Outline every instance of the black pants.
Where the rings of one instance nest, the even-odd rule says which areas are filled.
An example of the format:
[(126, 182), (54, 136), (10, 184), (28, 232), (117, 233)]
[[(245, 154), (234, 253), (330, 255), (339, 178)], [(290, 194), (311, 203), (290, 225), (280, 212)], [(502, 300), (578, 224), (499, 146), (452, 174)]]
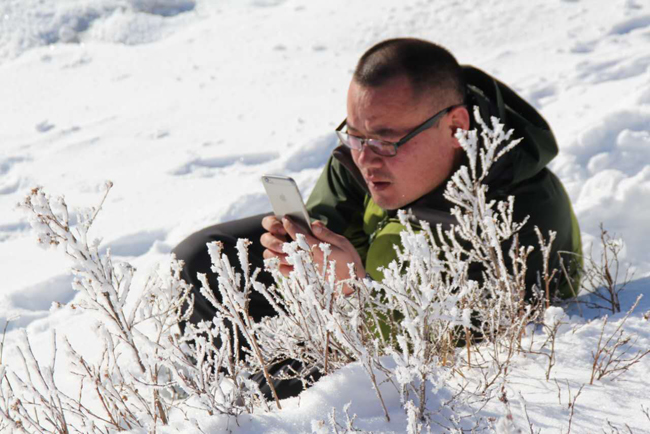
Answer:
[[(221, 301), (216, 274), (211, 271), (211, 261), (206, 244), (213, 241), (220, 241), (223, 245), (223, 253), (226, 254), (232, 266), (239, 267), (239, 261), (237, 257), (236, 243), (239, 238), (245, 238), (252, 242), (248, 249), (251, 272), (258, 268), (264, 270), (263, 255), (264, 249), (260, 242), (261, 235), (265, 232), (261, 224), (262, 218), (269, 214), (261, 214), (255, 216), (211, 226), (193, 234), (178, 245), (173, 251), (179, 259), (185, 262), (182, 274), (183, 279), (192, 285), (192, 293), (194, 297), (194, 309), (189, 321), (194, 324), (204, 320), (209, 321), (215, 316), (216, 310), (212, 305), (200, 292), (201, 284), (197, 277), (197, 273), (204, 273), (217, 299)], [(257, 321), (266, 316), (275, 316), (275, 311), (265, 298), (256, 291), (252, 291), (250, 298), (249, 311), (252, 318)], [(298, 395), (303, 389), (302, 382), (298, 380), (277, 380), (273, 382), (280, 399)], [(300, 363), (294, 360), (288, 360), (270, 367), (271, 374), (278, 374), (291, 369), (298, 371), (302, 368)], [(271, 391), (262, 373), (253, 375), (253, 379), (258, 382), (263, 393), (268, 399), (272, 398)], [(271, 274), (262, 270), (256, 279), (267, 286), (274, 283)], [(315, 370), (310, 375), (314, 381), (321, 375)], [(184, 333), (185, 324), (181, 324), (181, 328)], [(240, 339), (239, 343), (244, 343), (244, 339)]]

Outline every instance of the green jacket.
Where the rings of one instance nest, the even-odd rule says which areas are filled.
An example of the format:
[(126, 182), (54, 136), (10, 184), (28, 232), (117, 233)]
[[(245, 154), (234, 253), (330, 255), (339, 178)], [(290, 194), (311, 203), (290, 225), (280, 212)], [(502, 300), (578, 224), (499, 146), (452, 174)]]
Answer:
[[(557, 252), (573, 252), (564, 259), (567, 265), (581, 254), (581, 243), (579, 227), (567, 194), (560, 181), (546, 166), (557, 155), (558, 147), (550, 127), (538, 112), (508, 87), (485, 73), (470, 66), (463, 66), (467, 88), (467, 107), (478, 106), (484, 121), (495, 115), (505, 124), (506, 130), (514, 128), (514, 138), (523, 137), (522, 142), (497, 162), (492, 168), (485, 182), (489, 187), (487, 200), (504, 200), (512, 194), (515, 198), (515, 221), (519, 222), (529, 215), (529, 220), (520, 233), (520, 245), (534, 245), (535, 249), (529, 258), (529, 266), (526, 280), (528, 289), (537, 281), (537, 274), (542, 272), (542, 257), (534, 229), (537, 225), (547, 239), (549, 229), (558, 232), (551, 253), (550, 269), (561, 268)], [(396, 211), (383, 210), (372, 201), (363, 177), (353, 162), (348, 148), (339, 145), (330, 158), (307, 202), (307, 208), (312, 218), (320, 219), (332, 230), (343, 235), (351, 241), (363, 259), (366, 270), (374, 279), (381, 280), (383, 276), (379, 270), (397, 257), (392, 245), (400, 243), (399, 233), (404, 229), (397, 218)], [(452, 204), (442, 197), (446, 187), (444, 184), (403, 208), (411, 210), (417, 219), (428, 221), (433, 227), (440, 222), (445, 228), (456, 222), (450, 211)], [(560, 295), (566, 297), (571, 295), (570, 286), (561, 278), (558, 288)], [(470, 278), (481, 280), (481, 264), (474, 264), (470, 269)], [(477, 128), (473, 119), (470, 129)]]

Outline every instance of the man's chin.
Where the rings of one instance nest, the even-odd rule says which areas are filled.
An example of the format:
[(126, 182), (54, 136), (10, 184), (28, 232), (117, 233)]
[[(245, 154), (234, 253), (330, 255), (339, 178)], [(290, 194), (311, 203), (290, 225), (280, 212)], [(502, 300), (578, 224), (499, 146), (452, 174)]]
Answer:
[(371, 193), (371, 197), (374, 203), (384, 210), (394, 210), (399, 208), (402, 205), (396, 202), (394, 199), (386, 196), (375, 193)]

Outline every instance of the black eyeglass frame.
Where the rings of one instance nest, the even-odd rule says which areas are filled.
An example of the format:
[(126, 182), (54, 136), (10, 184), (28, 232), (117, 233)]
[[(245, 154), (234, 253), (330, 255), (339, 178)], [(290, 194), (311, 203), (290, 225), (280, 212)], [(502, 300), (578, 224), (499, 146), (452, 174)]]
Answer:
[(448, 107), (442, 110), (431, 117), (418, 126), (398, 141), (396, 142), (389, 142), (384, 140), (364, 138), (348, 134), (341, 131), (347, 125), (347, 118), (337, 127), (336, 132), (339, 139), (344, 146), (347, 146), (351, 149), (355, 149), (346, 144), (340, 135), (345, 134), (350, 137), (354, 137), (361, 141), (361, 146), (358, 150), (363, 149), (363, 145), (368, 143), (369, 139), (387, 145), (393, 145), (393, 154), (378, 154), (373, 147), (370, 147), (371, 150), (379, 155), (389, 157), (396, 156), (398, 148), (420, 133), (432, 127), (444, 116), (455, 108), (465, 106), (465, 104), (457, 104)]

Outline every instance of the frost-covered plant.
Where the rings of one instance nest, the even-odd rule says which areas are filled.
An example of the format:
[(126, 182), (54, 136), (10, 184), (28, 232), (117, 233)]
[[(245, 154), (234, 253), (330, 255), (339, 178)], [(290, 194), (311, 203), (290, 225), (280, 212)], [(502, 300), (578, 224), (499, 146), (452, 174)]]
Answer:
[(243, 274), (236, 271), (231, 265), (227, 256), (222, 253), (222, 244), (218, 242), (208, 243), (208, 251), (213, 264), (211, 270), (218, 275), (218, 289), (221, 294), (221, 301), (217, 300), (204, 274), (198, 275), (202, 285), (201, 292), (213, 305), (219, 314), (216, 318), (225, 318), (235, 328), (232, 333), (234, 340), (232, 351), (235, 355), (234, 360), (239, 359), (238, 331), (244, 337), (251, 356), (247, 362), (260, 367), (272, 391), (277, 407), (281, 410), (281, 405), (277, 394), (268, 371), (269, 363), (262, 353), (255, 331), (256, 326), (248, 311), (250, 293), (253, 289), (253, 285), (260, 270), (256, 270), (251, 276), (246, 247), (250, 241), (241, 238), (237, 243), (238, 256)]
[[(378, 360), (383, 353), (374, 332), (377, 322), (369, 323), (366, 308), (368, 291), (358, 291), (354, 296), (344, 297), (341, 290), (347, 281), (335, 282), (335, 263), (328, 262), (329, 246), (321, 245), (325, 255), (324, 262), (320, 268), (314, 264), (310, 249), (300, 234), (296, 242), (284, 244), (288, 262), (295, 267), (286, 279), (279, 271), (277, 261), (267, 260), (267, 267), (274, 277), (277, 284), (268, 287), (256, 281), (257, 269), (252, 274), (248, 266), (246, 240), (240, 240), (237, 245), (238, 255), (241, 265), (241, 272), (236, 271), (231, 265), (226, 255), (221, 254), (219, 243), (212, 243), (209, 247), (214, 271), (218, 277), (221, 302), (216, 299), (205, 278), (201, 277), (203, 286), (202, 292), (221, 314), (233, 324), (244, 337), (248, 345), (246, 362), (250, 369), (263, 372), (279, 407), (280, 405), (273, 387), (273, 380), (299, 378), (309, 385), (308, 374), (316, 370), (326, 374), (354, 361), (360, 361), (372, 381), (387, 418), (389, 417), (378, 387), (375, 373), (377, 369), (386, 371)], [(253, 323), (247, 311), (247, 302), (251, 287), (263, 294), (276, 311), (277, 316), (263, 319), (258, 323)], [(269, 365), (289, 360), (300, 361), (301, 370), (294, 372), (282, 372), (279, 377), (272, 378), (268, 371)], [(356, 282), (356, 286), (363, 286), (362, 282)]]
[[(239, 267), (232, 265), (217, 242), (208, 246), (219, 287), (211, 288), (203, 275), (201, 292), (219, 312), (213, 321), (187, 326), (183, 336), (176, 334), (176, 324), (189, 319), (189, 287), (180, 278), (181, 264), (172, 259), (168, 268), (153, 276), (139, 293), (131, 291), (134, 269), (127, 264), (113, 264), (110, 253), (100, 254), (98, 242), (88, 242), (87, 233), (99, 209), (86, 212), (75, 229), (70, 227), (65, 200), (49, 198), (37, 188), (20, 207), (27, 211), (43, 245), (58, 245), (74, 261), (75, 287), (85, 295), (77, 306), (99, 312), (104, 320), (97, 330), (105, 348), (99, 360), (92, 363), (65, 343), (75, 371), (100, 402), (100, 413), (72, 408), (76, 400), (67, 400), (53, 381), (44, 381), (46, 388), (16, 388), (17, 381), (0, 368), (0, 422), (27, 425), (32, 414), (44, 415), (37, 422), (75, 419), (85, 430), (126, 429), (167, 423), (171, 408), (235, 416), (268, 406), (249, 374), (262, 371), (280, 409), (273, 380), (294, 377), (309, 383), (308, 373), (318, 370), (325, 375), (351, 362), (359, 362), (367, 374), (388, 420), (389, 416), (379, 385), (388, 382), (400, 393), (411, 433), (430, 428), (446, 417), (452, 429), (462, 429), (463, 417), (473, 417), (471, 399), (486, 401), (499, 380), (503, 392), (509, 364), (520, 345), (525, 326), (539, 317), (543, 303), (542, 291), (535, 288), (533, 303), (525, 303), (526, 261), (533, 247), (519, 245), (517, 234), (525, 223), (513, 221), (514, 199), (488, 201), (485, 179), (494, 163), (517, 144), (496, 118), (489, 127), (475, 110), (475, 118), (482, 128), (480, 145), (477, 131), (459, 131), (457, 137), (470, 161), (453, 175), (445, 193), (457, 222), (447, 231), (420, 221), (420, 229), (414, 229), (409, 214), (399, 213), (404, 227), (396, 260), (383, 270), (384, 278), (380, 283), (358, 278), (352, 268), (349, 279), (337, 282), (327, 245), (318, 246), (325, 253), (323, 263), (315, 265), (309, 244), (300, 236), (283, 247), (293, 270), (287, 277), (280, 275), (277, 261), (266, 261), (276, 284), (267, 287), (256, 280), (259, 270), (250, 270), (245, 239), (237, 243)], [(483, 378), (472, 392), (463, 384), (459, 393), (438, 405), (445, 411), (428, 407), (430, 393), (457, 379), (454, 374), (464, 367), (479, 369)], [(278, 314), (254, 323), (248, 311), (248, 298), (254, 289), (264, 295)], [(295, 359), (302, 366), (275, 379), (269, 372), (270, 365)], [(36, 363), (26, 364), (28, 375), (50, 372), (46, 369)], [(16, 412), (16, 401), (32, 403), (31, 408)], [(553, 234), (546, 243), (540, 233), (541, 248), (550, 251)], [(469, 346), (476, 336), (487, 341), (487, 345)], [(351, 296), (342, 295), (343, 285), (356, 289)], [(545, 269), (542, 281), (548, 283), (553, 272)], [(480, 267), (481, 280), (476, 280), (475, 267)], [(460, 341), (466, 341), (466, 349), (456, 348)], [(57, 398), (52, 401), (40, 399), (39, 395)]]
[(281, 274), (276, 260), (267, 260), (267, 265), (277, 284), (267, 287), (256, 282), (255, 289), (265, 296), (278, 314), (274, 317), (265, 318), (256, 331), (266, 356), (278, 362), (282, 358), (299, 360), (303, 366), (304, 374), (308, 373), (313, 366), (320, 366), (324, 375), (354, 360), (353, 356), (332, 336), (332, 327), (328, 327), (330, 316), (347, 309), (356, 298), (347, 299), (341, 295), (342, 282), (337, 284), (334, 265), (328, 261), (330, 251), (329, 246), (324, 244), (320, 246), (324, 253), (324, 260), (320, 269), (314, 264), (311, 252), (303, 236), (299, 234), (297, 242), (284, 244), (283, 250), (287, 253), (289, 263), (294, 266), (294, 271), (286, 279)]
[[(100, 326), (99, 332), (106, 347), (101, 362), (93, 369), (87, 369), (88, 379), (97, 380), (104, 364), (111, 365), (110, 356), (116, 357), (116, 343), (134, 362), (134, 372), (119, 372), (131, 380), (142, 383), (135, 406), (142, 405), (142, 410), (150, 415), (154, 421), (160, 420), (166, 422), (166, 410), (160, 399), (159, 383), (160, 365), (155, 359), (161, 336), (171, 324), (180, 320), (181, 314), (180, 308), (186, 297), (172, 296), (173, 304), (162, 308), (167, 312), (160, 312), (161, 305), (156, 296), (145, 291), (132, 307), (126, 308), (134, 270), (129, 264), (114, 264), (109, 251), (104, 255), (100, 254), (98, 240), (88, 240), (88, 232), (101, 208), (84, 210), (79, 217), (79, 222), (73, 229), (70, 224), (68, 208), (63, 197), (50, 198), (39, 188), (35, 188), (19, 207), (26, 211), (31, 225), (36, 233), (39, 244), (45, 247), (57, 246), (73, 261), (72, 272), (75, 276), (73, 287), (84, 294), (78, 304), (79, 308), (96, 311), (102, 316), (105, 322)], [(117, 427), (126, 428), (131, 426), (129, 419), (120, 417), (119, 402), (105, 396), (103, 390), (96, 389), (100, 399), (108, 414), (107, 418)], [(135, 327), (136, 323), (150, 319), (158, 331), (158, 339), (145, 338), (143, 342), (138, 342), (139, 332)], [(107, 182), (105, 198), (113, 184)], [(148, 345), (143, 349), (144, 342), (154, 347)]]
[[(398, 259), (383, 270), (385, 278), (380, 282), (363, 281), (352, 277), (344, 282), (336, 282), (327, 255), (320, 269), (313, 264), (309, 246), (301, 238), (284, 246), (293, 270), (286, 279), (269, 263), (277, 283), (269, 288), (253, 282), (255, 289), (265, 295), (278, 313), (277, 317), (265, 320), (254, 326), (265, 362), (292, 358), (301, 361), (306, 372), (314, 366), (326, 372), (350, 361), (358, 361), (365, 369), (385, 410), (383, 399), (377, 384), (384, 379), (394, 384), (401, 393), (403, 404), (422, 421), (427, 418), (427, 389), (433, 386), (435, 391), (449, 380), (456, 363), (456, 345), (462, 338), (468, 343), (466, 363), (472, 366), (470, 344), (473, 334), (483, 335), (492, 345), (487, 355), (475, 350), (478, 368), (483, 369), (485, 380), (480, 387), (485, 391), (507, 374), (509, 362), (518, 349), (524, 327), (539, 316), (541, 303), (530, 305), (525, 302), (526, 260), (533, 247), (519, 246), (517, 234), (525, 222), (513, 222), (513, 197), (503, 201), (487, 201), (487, 188), (483, 183), (493, 164), (519, 142), (510, 140), (512, 131), (506, 133), (497, 119), (493, 119), (491, 128), (481, 120), (479, 113), (475, 111), (476, 120), (482, 125), (482, 145), (479, 146), (477, 132), (458, 132), (459, 141), (469, 156), (469, 166), (461, 168), (453, 177), (445, 196), (456, 205), (451, 211), (459, 223), (445, 232), (440, 225), (433, 230), (424, 222), (420, 222), (422, 230), (414, 230), (407, 214), (399, 213), (406, 230), (401, 235), (401, 247), (397, 248)], [(345, 298), (339, 291), (342, 283), (356, 288), (354, 295)], [(482, 266), (481, 282), (470, 278), (470, 267)], [(230, 272), (213, 258), (214, 267), (226, 276)], [(511, 245), (506, 259), (502, 246)], [(387, 363), (386, 355), (390, 355), (395, 366)], [(543, 245), (549, 251), (550, 242)], [(377, 373), (385, 378), (378, 381)]]
[[(483, 182), (496, 161), (518, 144), (520, 140), (510, 140), (514, 131), (504, 131), (504, 125), (492, 117), (490, 127), (481, 118), (477, 107), (473, 113), (481, 129), (481, 145), (476, 131), (458, 131), (456, 136), (468, 156), (469, 166), (462, 167), (453, 175), (444, 196), (456, 206), (451, 210), (458, 223), (443, 234), (437, 231), (445, 253), (450, 258), (456, 255), (457, 263), (480, 268), (481, 281), (476, 290), (478, 297), (473, 298), (470, 307), (475, 313), (476, 332), (490, 345), (476, 347), (475, 360), (483, 371), (485, 391), (499, 379), (504, 380), (511, 358), (520, 348), (521, 338), (527, 324), (537, 319), (542, 311), (542, 293), (538, 287), (526, 288), (525, 280), (528, 257), (535, 247), (520, 245), (518, 233), (527, 222), (514, 222), (514, 197), (510, 196), (504, 201), (487, 200), (488, 187)], [(538, 229), (542, 251), (549, 253), (554, 234), (550, 234), (546, 244)], [(553, 272), (545, 268), (543, 278), (546, 283), (550, 282)], [(526, 300), (527, 289), (533, 296)], [(472, 365), (468, 349), (467, 363)], [(489, 347), (489, 351), (486, 355), (481, 350)]]
[[(182, 405), (184, 401), (178, 397), (176, 385), (185, 386), (185, 399), (206, 400), (206, 392), (212, 392), (224, 378), (212, 372), (208, 386), (201, 383), (197, 370), (203, 369), (203, 374), (215, 368), (214, 357), (207, 362), (194, 354), (205, 352), (211, 358), (216, 351), (197, 338), (191, 348), (177, 334), (177, 324), (190, 318), (191, 310), (184, 309), (185, 304), (191, 305), (190, 286), (179, 277), (183, 264), (172, 257), (166, 267), (162, 264), (152, 273), (143, 287), (134, 292), (132, 282), (135, 268), (125, 263), (114, 263), (109, 251), (101, 253), (97, 239), (90, 241), (88, 233), (101, 207), (84, 210), (73, 228), (70, 220), (68, 207), (63, 197), (51, 198), (40, 188), (35, 188), (19, 207), (26, 212), (41, 246), (58, 248), (72, 261), (73, 287), (83, 294), (72, 308), (97, 312), (100, 319), (96, 331), (102, 348), (98, 355), (87, 356), (79, 352), (64, 338), (64, 345), (70, 371), (80, 378), (79, 395), (72, 397), (63, 392), (53, 378), (58, 341), (53, 337), (53, 356), (49, 365), (38, 361), (26, 336), (20, 353), (24, 361), (21, 372), (3, 366), (0, 373), (0, 425), (40, 432), (44, 428), (57, 432), (67, 432), (73, 429), (83, 432), (103, 432), (108, 428), (122, 430), (168, 423), (170, 407)], [(204, 406), (209, 411), (237, 414), (238, 404), (219, 395), (218, 404), (213, 402)], [(192, 371), (191, 385), (182, 382), (183, 372)], [(215, 320), (215, 330), (223, 330), (223, 325)], [(113, 184), (107, 183), (103, 202)], [(230, 378), (237, 378), (238, 370), (232, 369)], [(95, 405), (84, 405), (92, 401)]]
[(456, 343), (471, 327), (472, 306), (478, 286), (477, 282), (467, 280), (467, 264), (451, 257), (449, 263), (444, 262), (445, 254), (426, 223), (422, 223), (424, 230), (418, 233), (413, 230), (406, 214), (402, 213), (400, 217), (407, 230), (401, 234), (402, 247), (398, 251), (398, 260), (385, 269), (383, 282), (373, 282), (374, 295), (369, 310), (389, 324), (390, 336), (380, 341), (384, 347), (383, 352), (391, 355), (396, 365), (394, 375), (399, 387), (404, 405), (409, 402), (411, 393), (418, 399), (417, 413), (424, 418), (426, 402), (426, 389), (430, 384), (436, 389), (444, 384), (452, 371), (444, 367), (453, 365)]
[[(383, 270), (384, 280), (373, 284), (374, 296), (369, 297), (371, 306), (369, 310), (389, 323), (390, 341), (383, 340), (384, 352), (391, 354), (397, 366), (394, 371), (405, 406), (413, 396), (417, 398), (419, 418), (426, 418), (426, 389), (433, 386), (434, 390), (446, 383), (455, 362), (457, 345), (462, 339), (467, 343), (466, 364), (484, 369), (483, 391), (493, 386), (496, 380), (506, 375), (509, 362), (518, 349), (521, 336), (526, 325), (537, 318), (539, 303), (525, 303), (525, 276), (527, 258), (533, 247), (518, 245), (518, 234), (525, 222), (515, 222), (513, 218), (514, 197), (510, 197), (505, 201), (488, 201), (485, 179), (494, 163), (520, 142), (511, 139), (512, 131), (505, 132), (501, 123), (493, 117), (491, 127), (484, 123), (477, 108), (473, 114), (482, 128), (481, 145), (476, 131), (458, 131), (457, 138), (468, 156), (469, 165), (462, 167), (453, 175), (444, 196), (455, 205), (451, 211), (458, 223), (445, 231), (440, 224), (433, 231), (426, 222), (420, 222), (421, 230), (414, 230), (406, 213), (400, 213), (400, 220), (407, 230), (401, 233), (401, 247), (397, 248), (398, 259)], [(490, 341), (491, 349), (487, 355), (468, 346), (476, 334)], [(482, 278), (479, 282), (470, 271), (480, 266)], [(509, 262), (505, 256), (503, 247), (509, 243)]]
[(344, 424), (340, 422), (337, 418), (336, 408), (332, 408), (332, 409), (328, 416), (329, 429), (327, 423), (323, 420), (312, 420), (311, 426), (313, 434), (328, 434), (332, 432), (336, 434), (345, 433), (345, 434), (356, 433), (365, 433), (367, 432), (356, 427), (355, 426), (356, 413), (352, 417), (349, 413), (349, 410), (352, 403), (350, 402), (343, 407), (343, 411), (345, 418)]
[[(480, 291), (479, 305), (474, 307), (479, 314), (481, 331), (484, 336), (497, 342), (496, 336), (519, 337), (524, 325), (535, 318), (539, 311), (532, 308), (536, 303), (525, 303), (526, 288), (525, 279), (528, 255), (533, 251), (533, 246), (523, 246), (519, 244), (518, 233), (528, 220), (514, 222), (514, 196), (509, 196), (506, 201), (486, 201), (488, 187), (483, 182), (495, 162), (520, 142), (520, 139), (509, 141), (514, 131), (503, 132), (504, 125), (493, 117), (491, 129), (482, 119), (476, 107), (474, 113), (477, 122), (482, 128), (482, 146), (479, 145), (476, 131), (459, 131), (456, 136), (469, 157), (469, 167), (462, 167), (453, 176), (445, 197), (457, 206), (451, 209), (459, 224), (447, 233), (457, 250), (464, 247), (469, 262), (482, 267), (482, 281)], [(533, 287), (533, 300), (540, 297), (538, 289)], [(548, 245), (542, 245), (544, 249), (549, 250)], [(504, 255), (507, 250), (509, 262)]]
[(237, 357), (239, 353), (234, 346), (238, 343), (233, 337), (231, 329), (225, 325), (221, 315), (217, 315), (211, 323), (202, 322), (197, 325), (187, 323), (184, 336), (172, 335), (170, 341), (173, 350), (169, 352), (168, 366), (176, 386), (186, 394), (187, 398), (184, 406), (200, 409), (210, 415), (221, 414), (237, 416), (244, 412), (252, 413), (256, 407), (267, 407), (258, 385), (249, 378), (249, 367)]

